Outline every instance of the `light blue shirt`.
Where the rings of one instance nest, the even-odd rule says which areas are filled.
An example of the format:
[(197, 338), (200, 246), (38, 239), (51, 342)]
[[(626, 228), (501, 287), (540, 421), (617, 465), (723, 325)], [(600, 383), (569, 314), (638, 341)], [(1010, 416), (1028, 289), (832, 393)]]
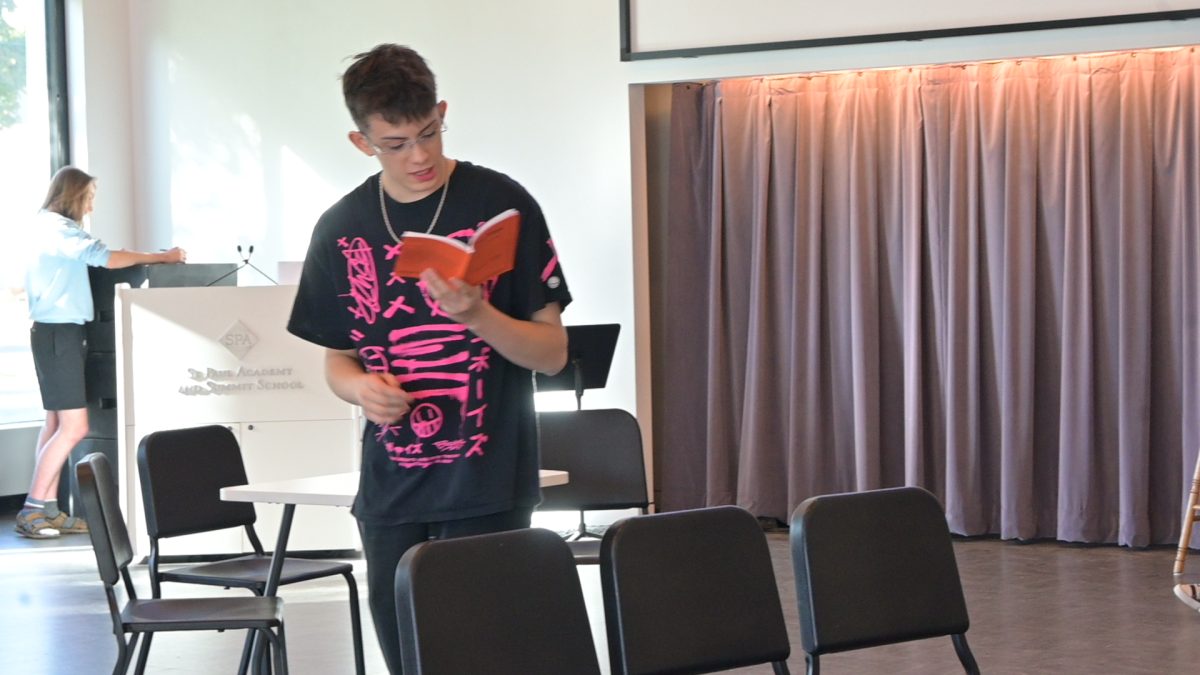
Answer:
[(94, 308), (88, 273), (88, 266), (104, 267), (109, 263), (110, 251), (106, 245), (86, 232), (77, 222), (54, 212), (42, 210), (34, 218), (30, 235), (31, 246), (29, 265), (26, 272), (25, 285), (31, 320), (43, 323), (71, 323), (82, 324), (94, 318)]

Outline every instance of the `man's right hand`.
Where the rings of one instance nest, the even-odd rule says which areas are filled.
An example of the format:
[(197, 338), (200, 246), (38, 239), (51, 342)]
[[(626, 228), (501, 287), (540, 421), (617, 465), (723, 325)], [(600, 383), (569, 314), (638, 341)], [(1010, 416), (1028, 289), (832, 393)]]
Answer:
[(355, 398), (369, 420), (377, 424), (394, 424), (406, 415), (410, 409), (413, 399), (412, 395), (403, 389), (395, 376), (387, 372), (364, 372), (356, 384)]
[(186, 262), (186, 252), (181, 247), (174, 247), (161, 253), (162, 262), (167, 264), (176, 263), (182, 263)]

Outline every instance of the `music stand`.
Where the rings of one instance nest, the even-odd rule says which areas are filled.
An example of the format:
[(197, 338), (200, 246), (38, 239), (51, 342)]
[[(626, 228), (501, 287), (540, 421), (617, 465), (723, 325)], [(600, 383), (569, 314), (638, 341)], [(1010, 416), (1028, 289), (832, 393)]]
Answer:
[(551, 391), (574, 390), (578, 409), (582, 408), (582, 396), (585, 389), (603, 388), (606, 384), (621, 324), (566, 325), (568, 340), (568, 361), (563, 370), (554, 375), (536, 374), (537, 391)]

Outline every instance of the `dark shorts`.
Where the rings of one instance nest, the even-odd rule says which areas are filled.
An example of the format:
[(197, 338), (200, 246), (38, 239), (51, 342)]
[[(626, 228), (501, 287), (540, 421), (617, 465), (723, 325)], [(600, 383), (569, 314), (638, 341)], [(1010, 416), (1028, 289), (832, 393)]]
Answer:
[(34, 322), (30, 330), (30, 342), (44, 410), (53, 411), (80, 409), (86, 407), (85, 373), (86, 335), (84, 325), (71, 323), (55, 324)]

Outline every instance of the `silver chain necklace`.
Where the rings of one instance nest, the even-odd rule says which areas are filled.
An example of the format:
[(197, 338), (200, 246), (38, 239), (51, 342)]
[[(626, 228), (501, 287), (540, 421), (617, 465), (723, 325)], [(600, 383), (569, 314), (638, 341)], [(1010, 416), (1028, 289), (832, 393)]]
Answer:
[[(382, 181), (383, 175), (381, 172), (379, 180), (379, 199), (382, 217), (388, 232), (396, 243), (400, 243), (401, 239), (398, 237), (393, 228), (387, 213), (384, 190)], [(434, 215), (426, 231), (426, 234), (431, 233), (437, 223), (444, 204), (446, 199), (450, 183), (450, 174), (447, 174), (446, 180), (442, 187), (442, 193)]]

